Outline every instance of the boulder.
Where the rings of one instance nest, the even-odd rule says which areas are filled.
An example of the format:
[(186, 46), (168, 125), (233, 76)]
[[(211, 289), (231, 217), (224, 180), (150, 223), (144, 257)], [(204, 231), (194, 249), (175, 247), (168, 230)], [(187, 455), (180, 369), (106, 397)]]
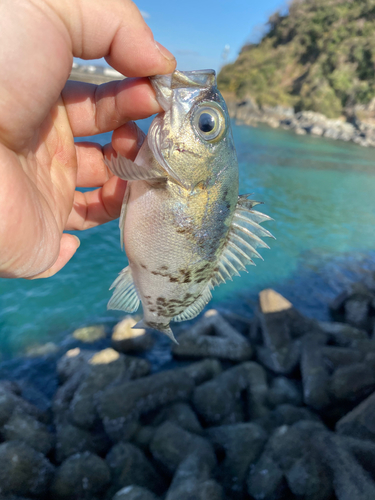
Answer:
[(45, 497), (54, 472), (54, 468), (49, 461), (45, 458), (43, 454), (36, 451), (26, 444), (16, 441), (10, 441), (0, 445), (0, 492), (5, 495), (10, 494), (31, 496), (35, 496), (41, 499)]
[(357, 406), (338, 421), (336, 425), (336, 431), (340, 434), (349, 435), (361, 439), (369, 439), (375, 442), (375, 392), (374, 392)]
[(137, 322), (133, 317), (127, 316), (115, 326), (112, 333), (111, 342), (113, 348), (120, 352), (126, 353), (129, 352), (140, 352), (151, 349), (154, 343), (153, 336), (149, 333), (147, 333), (145, 329), (133, 329), (133, 327)]
[(253, 353), (252, 347), (246, 338), (238, 332), (215, 310), (210, 310), (205, 313), (203, 317), (192, 326), (187, 332), (183, 333), (178, 336), (178, 344), (172, 345), (172, 351), (173, 355), (179, 358), (193, 358), (210, 357), (237, 362), (245, 361), (251, 358)]
[(110, 448), (111, 444), (104, 432), (96, 429), (93, 433), (73, 425), (68, 422), (61, 422), (56, 427), (56, 452), (55, 457), (57, 462), (60, 463), (69, 457), (78, 453), (81, 453), (86, 451), (101, 455), (104, 455)]
[(267, 396), (267, 401), (270, 406), (273, 407), (283, 404), (291, 404), (299, 407), (302, 403), (302, 388), (298, 387), (297, 383), (285, 377), (280, 376), (273, 378)]
[(150, 444), (150, 451), (154, 459), (162, 466), (166, 473), (173, 474), (182, 461), (194, 452), (198, 452), (212, 468), (216, 462), (216, 458), (212, 446), (209, 441), (201, 437), (191, 433), (183, 429), (174, 423), (167, 421), (156, 430), (153, 438)]
[(183, 370), (170, 370), (132, 381), (122, 383), (115, 386), (110, 386), (104, 389), (98, 397), (98, 410), (106, 431), (109, 436), (114, 442), (126, 439), (132, 435), (135, 431), (134, 425), (142, 414), (154, 410), (163, 405), (176, 401), (180, 401), (187, 400), (192, 392), (194, 386), (194, 382), (192, 378), (186, 375)]
[(28, 445), (38, 452), (47, 455), (51, 450), (54, 447), (55, 439), (54, 435), (50, 433), (47, 427), (32, 416), (25, 414), (21, 414), (14, 413), (4, 426), (1, 432), (4, 441), (21, 441)]
[(112, 500), (157, 500), (157, 497), (151, 492), (147, 489), (134, 485), (130, 485), (132, 486), (127, 486), (118, 491), (114, 496)]
[[(224, 372), (220, 375), (196, 388), (193, 395), (193, 403), (194, 407), (198, 413), (208, 425), (230, 424), (245, 420), (247, 414), (253, 418), (261, 416), (266, 410), (264, 406), (268, 389), (265, 371), (260, 365), (254, 362), (246, 362), (229, 369)], [(247, 405), (242, 395), (245, 391), (247, 395)]]
[(141, 450), (132, 444), (128, 443), (118, 443), (112, 447), (106, 457), (106, 462), (111, 472), (111, 485), (107, 496), (110, 496), (120, 489), (127, 486), (135, 485), (147, 488), (157, 494), (162, 493), (165, 488), (164, 482), (156, 472), (153, 466), (149, 461)]
[(218, 475), (221, 481), (229, 492), (234, 493), (245, 493), (245, 482), (250, 466), (257, 461), (262, 451), (267, 439), (267, 434), (261, 426), (251, 423), (241, 423), (243, 424), (228, 425), (212, 427), (207, 430), (207, 436), (214, 445), (219, 455), (224, 453), (225, 458), (220, 465)]
[(305, 404), (317, 410), (321, 410), (327, 407), (331, 402), (331, 397), (329, 391), (329, 383), (330, 375), (322, 354), (321, 346), (316, 342), (314, 337), (310, 336), (306, 336), (303, 343), (301, 361), (301, 368), (304, 400)]
[(218, 375), (222, 373), (222, 367), (220, 362), (216, 359), (205, 359), (198, 362), (192, 363), (185, 367), (180, 370), (194, 380), (195, 385), (199, 385), (207, 381), (212, 379)]
[(330, 387), (332, 394), (338, 399), (347, 399), (354, 400), (368, 394), (375, 389), (375, 371), (370, 367), (361, 363), (355, 363), (350, 365), (344, 366), (337, 369), (332, 376)]
[(201, 425), (196, 415), (190, 406), (186, 403), (173, 403), (161, 409), (153, 420), (151, 425), (157, 426), (168, 420), (175, 423), (184, 429), (190, 432), (198, 434), (202, 434), (203, 430)]
[(44, 418), (44, 414), (36, 407), (17, 395), (9, 389), (9, 386), (3, 385), (0, 388), (0, 428), (8, 421), (14, 412), (20, 415), (29, 415), (36, 418), (40, 420)]
[(247, 480), (247, 491), (251, 497), (257, 500), (276, 500), (284, 498), (284, 493), (286, 489), (286, 482), (282, 471), (275, 461), (268, 455), (264, 454), (254, 466), (250, 468)]
[(110, 471), (105, 461), (93, 454), (88, 452), (84, 452), (72, 456), (65, 460), (62, 464), (56, 471), (51, 488), (51, 492), (55, 500), (91, 500), (104, 492), (110, 481)]
[(199, 451), (189, 455), (180, 464), (174, 476), (165, 500), (224, 500), (222, 487), (210, 477), (212, 467), (212, 463), (208, 463), (204, 456), (200, 455)]

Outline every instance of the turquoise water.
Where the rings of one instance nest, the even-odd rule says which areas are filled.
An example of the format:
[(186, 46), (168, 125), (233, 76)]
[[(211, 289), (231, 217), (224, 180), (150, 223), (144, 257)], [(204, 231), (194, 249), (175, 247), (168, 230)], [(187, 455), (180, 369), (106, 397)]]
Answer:
[[(265, 202), (261, 209), (276, 220), (265, 224), (277, 239), (268, 241), (272, 250), (262, 250), (264, 261), (257, 261), (257, 267), (249, 268), (249, 273), (215, 290), (213, 304), (225, 312), (229, 310), (250, 316), (258, 292), (263, 288), (272, 286), (281, 292), (306, 314), (323, 319), (327, 317), (327, 302), (348, 283), (356, 279), (368, 269), (375, 269), (375, 150), (319, 138), (297, 136), (287, 131), (234, 126), (234, 136), (239, 159), (241, 193), (255, 193), (254, 197)], [(111, 294), (108, 289), (120, 270), (126, 265), (126, 256), (120, 251), (118, 222), (115, 222), (80, 233), (81, 247), (65, 269), (52, 278), (37, 281), (11, 280), (0, 280), (0, 348), (3, 358), (24, 352), (28, 347), (49, 341), (59, 341), (75, 328), (83, 325), (101, 322), (110, 324), (123, 316), (120, 312), (105, 310)], [(110, 134), (95, 137), (101, 145), (110, 141)], [(141, 127), (146, 128), (150, 121), (145, 121)]]

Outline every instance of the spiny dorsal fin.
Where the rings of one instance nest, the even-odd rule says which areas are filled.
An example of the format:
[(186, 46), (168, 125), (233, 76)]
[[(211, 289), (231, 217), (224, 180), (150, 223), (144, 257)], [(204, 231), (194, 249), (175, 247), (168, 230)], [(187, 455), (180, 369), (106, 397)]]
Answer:
[(257, 258), (264, 259), (255, 248), (260, 247), (269, 248), (267, 244), (262, 241), (261, 237), (273, 237), (271, 233), (258, 224), (262, 221), (273, 220), (268, 216), (250, 208), (260, 203), (248, 198), (251, 195), (243, 195), (239, 197), (237, 206), (234, 214), (227, 241), (224, 247), (218, 264), (218, 268), (211, 280), (211, 287), (218, 286), (235, 275), (239, 275), (239, 271), (247, 271), (245, 266), (250, 265), (255, 265), (252, 259)]
[(187, 309), (177, 316), (176, 316), (171, 320), (178, 322), (192, 319), (196, 317), (204, 308), (207, 304), (212, 298), (209, 286), (207, 286), (202, 293), (194, 303), (190, 305)]
[(129, 313), (134, 312), (138, 309), (140, 302), (134, 283), (132, 276), (130, 267), (128, 266), (122, 270), (117, 278), (111, 286), (110, 290), (115, 287), (115, 290), (109, 302), (107, 307), (108, 309), (121, 310)]

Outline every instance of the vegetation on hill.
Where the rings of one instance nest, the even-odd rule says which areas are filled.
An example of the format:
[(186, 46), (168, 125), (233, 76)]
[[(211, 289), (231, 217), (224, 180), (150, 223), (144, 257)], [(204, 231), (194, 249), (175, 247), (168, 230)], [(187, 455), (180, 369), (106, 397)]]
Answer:
[(259, 105), (279, 105), (293, 106), (297, 110), (311, 110), (320, 112), (331, 118), (341, 115), (345, 108), (349, 108), (357, 104), (366, 104), (375, 97), (375, 0), (293, 0), (289, 7), (289, 13), (284, 16), (279, 13), (274, 14), (269, 20), (269, 31), (258, 44), (245, 45), (236, 61), (223, 67), (218, 77), (219, 89), (234, 92), (240, 100), (251, 95)]

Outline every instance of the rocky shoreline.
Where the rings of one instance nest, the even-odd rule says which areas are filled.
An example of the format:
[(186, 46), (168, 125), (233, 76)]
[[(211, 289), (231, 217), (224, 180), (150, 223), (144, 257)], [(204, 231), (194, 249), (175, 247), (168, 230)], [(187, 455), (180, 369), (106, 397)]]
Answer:
[(43, 355), (34, 357), (35, 369), (14, 377), (0, 366), (0, 499), (5, 500), (39, 499), (50, 500), (222, 500), (226, 499), (241, 500), (374, 500), (375, 493), (375, 274), (367, 273), (366, 282), (353, 285), (330, 304), (333, 322), (320, 322), (302, 315), (289, 301), (273, 290), (262, 290), (253, 321), (225, 318), (211, 309), (177, 336), (179, 344), (170, 346), (175, 363), (167, 369), (156, 374), (145, 356), (153, 347), (153, 332), (131, 329), (135, 319), (127, 317), (110, 332), (100, 325), (77, 330), (73, 335), (74, 344), (56, 350), (49, 346)]
[[(348, 110), (346, 116), (339, 119), (329, 119), (323, 114), (311, 111), (305, 111), (295, 112), (292, 107), (276, 106), (258, 106), (254, 99), (249, 97), (241, 101), (236, 100), (232, 95), (225, 95), (225, 97), (230, 117), (239, 125), (246, 125), (255, 127), (260, 124), (264, 124), (273, 128), (281, 128), (292, 131), (298, 135), (309, 135), (348, 142), (350, 141), (364, 147), (375, 147), (375, 123), (373, 118), (375, 102), (369, 106), (358, 106), (354, 109)], [(361, 120), (358, 116), (364, 117)]]

